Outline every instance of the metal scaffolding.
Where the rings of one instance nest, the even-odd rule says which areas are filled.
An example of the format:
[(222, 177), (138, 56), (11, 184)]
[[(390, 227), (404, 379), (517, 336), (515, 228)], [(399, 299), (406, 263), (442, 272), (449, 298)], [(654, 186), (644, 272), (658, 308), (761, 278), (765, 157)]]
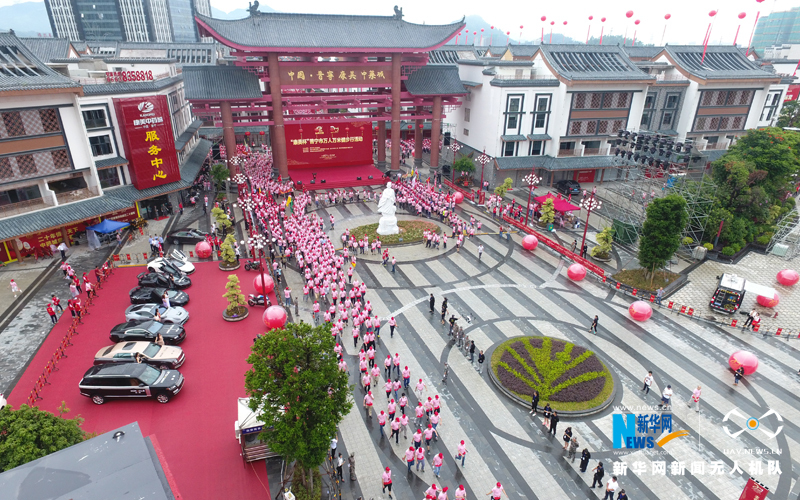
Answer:
[(792, 210), (781, 218), (777, 224), (777, 228), (767, 248), (767, 253), (782, 257), (787, 260), (794, 258), (800, 253), (800, 214), (795, 206)]

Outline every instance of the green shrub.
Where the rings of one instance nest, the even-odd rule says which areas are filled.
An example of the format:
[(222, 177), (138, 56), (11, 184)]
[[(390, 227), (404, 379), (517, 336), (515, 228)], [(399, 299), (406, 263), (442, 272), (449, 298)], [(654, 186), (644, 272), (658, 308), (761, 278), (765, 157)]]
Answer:
[(593, 257), (604, 259), (608, 258), (611, 251), (614, 231), (613, 227), (609, 226), (604, 228), (601, 232), (597, 234), (596, 238), (598, 245), (592, 248), (591, 252), (590, 252)]
[(734, 251), (734, 253), (738, 253), (742, 248), (742, 244), (740, 243), (734, 243), (730, 245), (731, 247)]
[(714, 248), (712, 243), (707, 243), (709, 242), (703, 244), (704, 249), (705, 247), (708, 251), (712, 251), (713, 249)]
[(771, 237), (764, 235), (757, 238), (756, 242), (760, 245), (764, 246), (768, 245), (771, 239)]
[(724, 247), (723, 246), (722, 253), (723, 255), (727, 256), (731, 256), (735, 254), (736, 252), (732, 247), (728, 246)]
[(541, 212), (540, 222), (543, 224), (549, 224), (553, 222), (555, 218), (554, 200), (551, 198), (544, 202)]
[(686, 246), (690, 245), (695, 241), (690, 237), (683, 237), (681, 241), (682, 245)]

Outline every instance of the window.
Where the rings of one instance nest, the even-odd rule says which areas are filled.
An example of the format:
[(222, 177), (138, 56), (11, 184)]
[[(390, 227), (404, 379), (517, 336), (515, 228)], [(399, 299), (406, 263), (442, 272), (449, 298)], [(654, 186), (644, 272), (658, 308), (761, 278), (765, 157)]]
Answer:
[(655, 104), (656, 94), (654, 93), (650, 93), (645, 97), (644, 109), (653, 109)]
[(511, 95), (507, 97), (507, 103), (505, 115), (505, 128), (504, 133), (510, 132), (515, 133), (519, 133), (519, 128), (521, 120), (523, 101), (523, 95)]
[(515, 154), (516, 142), (504, 142), (503, 156), (514, 156)]
[(544, 141), (531, 141), (530, 146), (529, 155), (535, 156), (539, 156), (544, 154)]
[(516, 69), (515, 72), (515, 79), (519, 80), (522, 79), (523, 79), (523, 70), (521, 69)]
[(649, 110), (645, 109), (642, 114), (642, 116), (640, 124), (640, 128), (645, 130), (649, 129), (652, 115), (652, 110)]
[(534, 120), (534, 128), (547, 128), (547, 119), (549, 112), (550, 96), (536, 96), (536, 100)]
[(469, 136), (469, 129), (464, 128), (463, 131), (463, 135), (465, 136)]
[(717, 144), (719, 140), (719, 136), (708, 136), (703, 138), (709, 143), (707, 144)]
[(31, 186), (5, 191), (0, 191), (0, 206), (16, 203), (29, 200), (42, 199), (38, 185), (33, 185)]
[(510, 97), (509, 100), (508, 107), (507, 111), (510, 113), (515, 112), (519, 112), (521, 107), (521, 98), (519, 97)]
[(107, 122), (105, 112), (102, 108), (97, 110), (91, 110), (83, 111), (82, 113), (86, 129), (102, 128), (107, 126)]
[(19, 112), (15, 111), (11, 111), (9, 112), (3, 112), (0, 116), (2, 117), (7, 134), (10, 137), (26, 136), (26, 132)]
[(509, 115), (507, 118), (506, 129), (517, 129), (518, 127), (518, 116), (516, 115)]
[(781, 91), (773, 92), (768, 94), (766, 98), (765, 103), (761, 116), (760, 121), (770, 121), (777, 113), (778, 108), (780, 103)]
[(470, 108), (464, 108), (464, 121), (466, 122), (470, 122), (470, 112), (471, 112)]
[(119, 176), (117, 167), (113, 167), (106, 169), (100, 170), (97, 172), (102, 188), (107, 188), (120, 185), (121, 184)]
[(89, 137), (89, 140), (92, 151), (94, 157), (101, 156), (113, 154), (113, 149), (111, 145), (110, 136), (106, 135), (102, 136)]
[(55, 133), (61, 131), (56, 109), (51, 108), (39, 110), (39, 114), (40, 118), (42, 124), (43, 132), (48, 133)]
[(662, 128), (668, 127), (672, 125), (673, 117), (673, 112), (671, 111), (665, 111), (662, 118), (661, 128), (664, 129)]
[(679, 98), (679, 94), (668, 94), (667, 97), (665, 105), (665, 109), (673, 109), (677, 108)]
[(575, 146), (575, 142), (561, 142), (559, 146), (559, 150), (562, 151), (570, 150), (574, 150)]

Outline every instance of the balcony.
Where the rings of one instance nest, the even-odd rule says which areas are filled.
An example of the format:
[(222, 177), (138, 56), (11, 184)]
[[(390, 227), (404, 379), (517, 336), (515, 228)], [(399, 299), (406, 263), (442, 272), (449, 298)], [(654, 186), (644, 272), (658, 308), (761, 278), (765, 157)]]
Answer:
[(576, 156), (577, 154), (577, 150), (575, 149), (566, 149), (564, 150), (559, 150), (557, 156), (560, 157), (569, 157)]
[(584, 151), (583, 155), (585, 156), (596, 155), (605, 154), (607, 148), (585, 148)]
[(79, 189), (57, 193), (56, 196), (59, 204), (63, 204), (81, 200), (90, 198), (94, 196), (87, 187)]
[(715, 143), (707, 143), (704, 149), (706, 150), (727, 149), (727, 144), (723, 142), (719, 142)]
[(48, 207), (47, 206), (41, 197), (36, 199), (23, 201), (6, 205), (0, 206), (0, 218), (8, 217), (9, 216), (22, 214), (31, 211)]

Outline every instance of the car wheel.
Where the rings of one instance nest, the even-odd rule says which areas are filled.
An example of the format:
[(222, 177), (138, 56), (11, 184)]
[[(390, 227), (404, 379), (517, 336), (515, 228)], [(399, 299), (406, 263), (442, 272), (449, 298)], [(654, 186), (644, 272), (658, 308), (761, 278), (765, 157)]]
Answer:
[(98, 405), (102, 405), (104, 402), (104, 398), (102, 395), (96, 394), (92, 396), (92, 402)]
[(172, 245), (179, 245), (180, 243), (178, 239), (173, 239), (172, 243), (174, 244)]
[(166, 364), (162, 364), (159, 366), (160, 370), (165, 371), (171, 369), (171, 366)]
[(167, 394), (165, 393), (161, 393), (156, 396), (156, 400), (160, 403), (165, 404), (169, 402), (170, 398), (171, 397)]

